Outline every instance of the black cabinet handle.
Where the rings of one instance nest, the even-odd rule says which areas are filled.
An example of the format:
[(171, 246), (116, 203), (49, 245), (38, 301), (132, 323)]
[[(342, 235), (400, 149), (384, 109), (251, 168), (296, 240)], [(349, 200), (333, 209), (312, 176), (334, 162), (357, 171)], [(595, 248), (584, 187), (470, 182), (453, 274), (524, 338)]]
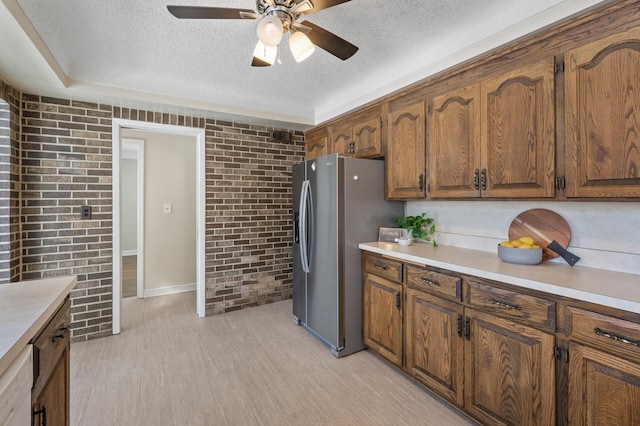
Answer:
[(479, 169), (475, 169), (474, 172), (474, 188), (477, 192), (480, 188), (479, 175)]
[(463, 318), (462, 314), (458, 314), (457, 317), (457, 335), (460, 337), (464, 336), (463, 335)]
[(487, 188), (487, 171), (486, 169), (482, 169), (481, 174), (481, 180), (482, 190), (486, 190)]
[(389, 270), (389, 266), (388, 266), (384, 264), (379, 263), (375, 263), (375, 268), (386, 271)]
[(420, 279), (423, 284), (429, 285), (436, 286), (440, 287), (442, 285), (438, 282), (424, 277), (421, 277)]
[(465, 328), (464, 332), (465, 336), (465, 339), (469, 341), (470, 339), (471, 328), (470, 323), (470, 317), (466, 317), (464, 326)]
[(68, 326), (61, 326), (53, 337), (53, 342), (55, 343), (56, 341), (64, 338), (66, 333), (70, 330), (70, 327)]
[(491, 303), (502, 307), (511, 310), (515, 309), (520, 311), (522, 309), (520, 305), (514, 304), (510, 304), (506, 302), (499, 300), (495, 300), (495, 299), (491, 301)]
[(418, 188), (421, 193), (424, 189), (424, 174), (420, 174), (419, 176), (418, 183)]
[(598, 335), (606, 337), (610, 339), (635, 346), (640, 347), (640, 340), (633, 339), (617, 333), (603, 330), (598, 327), (594, 327), (594, 332)]
[(396, 306), (399, 310), (401, 306), (401, 294), (399, 290), (397, 293), (396, 291)]
[(37, 426), (38, 424), (36, 420), (41, 414), (42, 421), (40, 424), (42, 426), (46, 426), (47, 422), (46, 411), (46, 406), (43, 405), (41, 409), (40, 410), (36, 410), (37, 406), (33, 408), (32, 422), (32, 426)]

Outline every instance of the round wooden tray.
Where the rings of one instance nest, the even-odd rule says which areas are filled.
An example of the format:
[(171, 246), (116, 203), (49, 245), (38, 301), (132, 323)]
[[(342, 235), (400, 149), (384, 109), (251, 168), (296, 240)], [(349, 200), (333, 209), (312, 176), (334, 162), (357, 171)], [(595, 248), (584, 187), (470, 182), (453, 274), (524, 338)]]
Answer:
[(532, 209), (521, 213), (513, 220), (509, 227), (508, 234), (510, 240), (517, 239), (524, 236), (531, 236), (543, 249), (543, 261), (557, 257), (559, 254), (546, 247), (554, 240), (565, 249), (568, 247), (571, 237), (571, 232), (568, 224), (564, 218), (558, 214), (550, 210), (544, 209)]

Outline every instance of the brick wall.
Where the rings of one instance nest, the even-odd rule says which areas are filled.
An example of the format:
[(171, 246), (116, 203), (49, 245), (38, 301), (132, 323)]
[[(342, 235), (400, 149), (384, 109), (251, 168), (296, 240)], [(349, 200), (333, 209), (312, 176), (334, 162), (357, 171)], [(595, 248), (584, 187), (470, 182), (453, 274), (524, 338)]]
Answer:
[[(300, 132), (294, 133), (292, 142), (273, 141), (267, 127), (86, 103), (23, 94), (19, 96), (18, 126), (11, 157), (0, 159), (0, 166), (6, 168), (2, 161), (11, 163), (22, 186), (18, 195), (20, 211), (10, 211), (9, 221), (18, 224), (17, 241), (22, 247), (21, 277), (14, 277), (13, 281), (64, 275), (78, 275), (78, 284), (72, 293), (72, 342), (110, 335), (112, 326), (112, 142), (111, 125), (113, 117), (206, 129), (206, 283), (207, 315), (215, 314), (290, 298), (292, 289), (291, 264), (291, 164), (304, 158), (304, 135)], [(92, 205), (93, 220), (80, 220), (81, 205)]]
[(286, 144), (271, 140), (269, 129), (231, 123), (207, 121), (206, 131), (207, 205), (206, 236), (207, 295), (207, 313), (219, 313), (290, 298), (292, 294), (291, 257), (292, 226), (291, 215), (291, 165), (304, 157), (304, 143), (303, 134), (294, 134), (292, 143)]
[[(27, 280), (63, 275), (77, 275), (78, 283), (72, 293), (72, 340), (77, 341), (111, 334), (112, 322), (112, 191), (111, 106), (91, 104), (29, 95), (23, 95), (21, 132), (22, 182), (22, 279)], [(81, 205), (92, 205), (92, 220), (80, 220)]]
[(11, 184), (9, 174), (10, 174), (11, 152), (10, 127), (10, 108), (8, 103), (0, 95), (0, 282), (5, 283), (10, 281), (10, 254), (11, 256), (10, 243), (11, 236), (10, 229), (10, 214), (9, 210), (10, 202), (10, 188)]
[(0, 201), (0, 283), (18, 281), (21, 277), (21, 235), (20, 212), (20, 155), (19, 151), (20, 129), (20, 102), (21, 94), (0, 79)]

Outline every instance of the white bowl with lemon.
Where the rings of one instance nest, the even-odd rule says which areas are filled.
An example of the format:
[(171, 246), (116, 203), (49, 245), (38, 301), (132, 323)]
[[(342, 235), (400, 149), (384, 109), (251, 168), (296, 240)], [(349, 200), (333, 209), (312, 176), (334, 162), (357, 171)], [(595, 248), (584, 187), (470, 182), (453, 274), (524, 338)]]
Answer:
[(498, 255), (500, 259), (508, 263), (525, 264), (531, 265), (538, 264), (542, 261), (542, 257), (543, 251), (540, 245), (538, 245), (534, 239), (528, 236), (524, 236), (516, 240), (506, 240), (501, 242), (498, 246)]

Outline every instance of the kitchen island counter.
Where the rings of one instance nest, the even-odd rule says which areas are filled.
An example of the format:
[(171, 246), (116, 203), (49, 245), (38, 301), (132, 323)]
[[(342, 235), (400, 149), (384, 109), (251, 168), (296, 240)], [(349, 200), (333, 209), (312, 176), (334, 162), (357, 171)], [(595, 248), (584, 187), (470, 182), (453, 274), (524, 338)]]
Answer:
[(640, 313), (640, 275), (578, 266), (570, 266), (564, 263), (554, 262), (543, 262), (537, 265), (520, 265), (503, 262), (498, 258), (497, 253), (447, 246), (433, 247), (429, 244), (419, 243), (404, 247), (394, 243), (384, 243), (372, 242), (359, 244), (360, 249), (418, 264), (430, 266), (532, 289), (633, 312)]
[(0, 376), (4, 372), (16, 357), (46, 324), (75, 286), (77, 282), (76, 276), (66, 276), (45, 279), (4, 284), (0, 284)]

